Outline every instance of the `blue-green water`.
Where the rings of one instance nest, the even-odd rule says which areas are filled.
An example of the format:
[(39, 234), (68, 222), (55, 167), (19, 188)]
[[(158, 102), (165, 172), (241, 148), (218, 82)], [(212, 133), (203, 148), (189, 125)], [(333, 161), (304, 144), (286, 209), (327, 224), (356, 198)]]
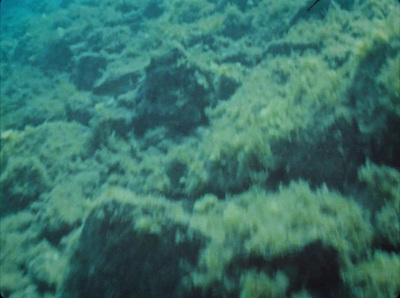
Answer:
[(400, 60), (400, 7), (397, 0), (318, 1), (310, 10), (313, 1), (233, 0), (137, 0), (58, 1), (2, 0), (1, 4), (0, 167), (1, 199), (0, 212), (0, 293), (5, 297), (293, 297), (396, 297), (400, 292)]

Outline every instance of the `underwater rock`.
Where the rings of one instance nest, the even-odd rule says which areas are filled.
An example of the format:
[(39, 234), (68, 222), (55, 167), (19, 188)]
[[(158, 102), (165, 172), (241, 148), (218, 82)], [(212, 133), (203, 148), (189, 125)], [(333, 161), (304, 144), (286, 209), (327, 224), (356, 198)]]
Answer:
[(49, 178), (46, 169), (39, 159), (34, 157), (30, 159), (16, 157), (7, 161), (7, 166), (3, 169), (0, 177), (1, 189), (1, 195), (2, 201), (0, 205), (1, 215), (3, 215), (20, 210), (24, 209), (31, 203), (39, 198), (40, 194), (47, 190), (49, 187)]
[(186, 232), (182, 227), (171, 221), (165, 220), (161, 225), (155, 224), (156, 208), (149, 208), (145, 210), (135, 210), (135, 205), (112, 201), (96, 207), (87, 218), (79, 241), (78, 248), (72, 258), (71, 270), (65, 285), (63, 297), (195, 297), (184, 288), (185, 271), (181, 264), (188, 268), (196, 261), (199, 248), (198, 244), (182, 237)]
[(76, 85), (80, 89), (87, 90), (91, 90), (95, 82), (99, 79), (101, 75), (101, 71), (105, 69), (107, 64), (106, 58), (98, 54), (92, 53), (84, 54), (77, 58), (76, 66), (72, 75), (72, 80)]
[(340, 277), (340, 269), (337, 249), (323, 244), (321, 240), (316, 240), (293, 252), (270, 260), (265, 259), (261, 257), (251, 257), (247, 259), (239, 259), (235, 260), (236, 264), (235, 268), (229, 269), (233, 272), (240, 274), (245, 270), (254, 269), (258, 272), (267, 272), (274, 268), (279, 268), (279, 272), (284, 273), (287, 278), (287, 284), (286, 295), (300, 290), (305, 288), (309, 291), (315, 293), (318, 297), (324, 293), (332, 293), (332, 297), (336, 297), (343, 286)]
[(135, 131), (142, 134), (149, 129), (160, 126), (165, 126), (179, 131), (183, 133), (189, 133), (193, 128), (206, 123), (206, 117), (203, 109), (210, 104), (210, 80), (207, 75), (201, 69), (190, 63), (182, 50), (175, 48), (170, 51), (166, 54), (152, 59), (149, 65), (145, 70), (146, 74), (145, 80), (138, 96), (138, 101), (135, 108), (138, 115), (136, 120)]

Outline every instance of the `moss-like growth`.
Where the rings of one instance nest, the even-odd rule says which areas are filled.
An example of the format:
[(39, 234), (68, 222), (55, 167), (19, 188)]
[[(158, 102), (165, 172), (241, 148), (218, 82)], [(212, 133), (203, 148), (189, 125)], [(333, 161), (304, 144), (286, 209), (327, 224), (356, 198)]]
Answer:
[(396, 248), (400, 247), (400, 172), (396, 169), (385, 166), (378, 166), (368, 161), (359, 171), (359, 179), (367, 184), (367, 186), (370, 191), (370, 197), (373, 201), (375, 208), (375, 218), (376, 232), (378, 240), (384, 245), (388, 244), (393, 247)]
[(400, 256), (397, 254), (392, 253), (392, 254), (379, 251), (375, 251), (373, 255), (367, 260), (360, 263), (349, 270), (344, 276), (351, 288), (354, 297), (396, 297), (400, 291), (400, 281), (398, 277), (400, 270)]
[(16, 157), (8, 161), (6, 166), (4, 167), (0, 177), (1, 189), (1, 199), (0, 212), (2, 216), (11, 212), (24, 209), (25, 208), (39, 198), (39, 196), (49, 188), (50, 182), (47, 172), (43, 164), (36, 158), (30, 158)]
[(2, 162), (1, 166), (5, 166), (15, 156), (26, 159), (37, 158), (45, 168), (50, 179), (55, 179), (58, 175), (63, 176), (67, 175), (69, 171), (73, 171), (74, 166), (79, 167), (79, 163), (85, 158), (90, 151), (89, 143), (90, 135), (87, 127), (81, 125), (75, 122), (68, 123), (66, 122), (51, 122), (35, 127), (27, 127), (24, 131), (18, 133), (18, 138), (11, 138), (9, 143), (7, 138), (4, 145), (1, 149)]
[(241, 279), (242, 287), (240, 298), (274, 298), (285, 297), (286, 293), (289, 282), (287, 278), (283, 273), (279, 272), (272, 278), (263, 273), (259, 273), (252, 271), (244, 273)]
[[(277, 193), (267, 193), (257, 188), (230, 198), (225, 202), (213, 202), (210, 207), (194, 214), (190, 226), (210, 238), (210, 243), (202, 252), (199, 262), (199, 267), (193, 275), (193, 283), (199, 287), (211, 290), (221, 288), (230, 293), (241, 290), (244, 295), (249, 295), (261, 287), (259, 282), (250, 285), (251, 278), (242, 277), (242, 288), (235, 287), (241, 266), (253, 266), (269, 274), (277, 274), (275, 269), (278, 268), (290, 276), (289, 286), (292, 292), (300, 290), (299, 284), (305, 285), (314, 291), (321, 291), (321, 287), (331, 287), (331, 291), (338, 291), (341, 283), (338, 270), (340, 266), (346, 267), (351, 258), (356, 257), (371, 245), (373, 235), (371, 226), (365, 212), (353, 201), (327, 189), (326, 187), (313, 191), (302, 181), (283, 188)], [(303, 258), (315, 258), (312, 266), (303, 265)], [(200, 206), (212, 199), (206, 195), (196, 206)], [(293, 272), (306, 276), (303, 280)], [(266, 278), (262, 273), (256, 280)], [(283, 291), (286, 286), (279, 288)]]

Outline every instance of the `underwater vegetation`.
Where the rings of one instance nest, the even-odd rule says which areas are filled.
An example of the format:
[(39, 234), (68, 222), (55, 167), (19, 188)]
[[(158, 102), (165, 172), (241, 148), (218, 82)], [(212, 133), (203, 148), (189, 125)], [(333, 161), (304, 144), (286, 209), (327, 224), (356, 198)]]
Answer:
[(351, 1), (199, 0), (100, 0), (48, 1), (4, 0), (1, 4), (0, 68), (1, 72), (0, 147), (0, 293), (5, 297), (122, 297), (221, 297), (262, 298), (397, 297), (400, 292), (400, 105), (400, 13), (398, 1), (358, 0)]

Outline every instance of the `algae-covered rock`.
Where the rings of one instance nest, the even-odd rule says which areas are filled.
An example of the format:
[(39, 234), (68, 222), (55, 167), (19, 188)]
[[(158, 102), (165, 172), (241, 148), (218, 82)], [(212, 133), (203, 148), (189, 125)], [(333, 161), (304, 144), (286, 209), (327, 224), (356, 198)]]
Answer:
[(90, 149), (89, 145), (90, 136), (87, 127), (74, 122), (69, 123), (65, 122), (49, 122), (36, 127), (28, 127), (22, 132), (15, 131), (3, 138), (5, 144), (2, 147), (1, 153), (2, 157), (2, 167), (6, 166), (17, 156), (21, 159), (28, 159), (37, 158), (46, 170), (50, 179), (54, 179), (58, 175), (65, 175), (72, 169), (74, 165), (86, 157)]
[(77, 58), (76, 66), (72, 78), (73, 81), (79, 89), (87, 90), (91, 90), (96, 82), (101, 76), (101, 72), (106, 68), (107, 64), (107, 59), (101, 55), (94, 53), (86, 53)]
[(138, 96), (138, 101), (135, 108), (137, 114), (137, 118), (135, 122), (135, 129), (140, 134), (151, 128), (161, 126), (165, 126), (186, 134), (196, 127), (205, 123), (206, 121), (204, 108), (211, 104), (210, 99), (211, 88), (209, 74), (205, 73), (197, 66), (191, 63), (181, 49), (177, 48), (173, 48), (167, 53), (153, 59), (145, 70), (146, 74), (144, 83)]
[(276, 298), (285, 296), (288, 284), (288, 280), (286, 276), (282, 273), (277, 273), (274, 279), (263, 273), (259, 273), (255, 271), (250, 271), (242, 275), (241, 282), (243, 285), (242, 290), (240, 294), (240, 298), (258, 298), (267, 297)]
[(10, 160), (2, 171), (0, 178), (1, 188), (1, 198), (0, 213), (2, 216), (8, 213), (23, 209), (33, 202), (38, 199), (40, 195), (48, 189), (50, 185), (50, 180), (47, 172), (43, 164), (36, 158), (25, 158), (17, 157)]
[(99, 148), (103, 145), (107, 143), (114, 135), (122, 136), (123, 137), (132, 136), (134, 131), (133, 132), (132, 122), (133, 114), (126, 109), (116, 106), (112, 101), (108, 104), (100, 103), (96, 105), (94, 111), (94, 115), (90, 122), (90, 125), (92, 129), (92, 139), (91, 139), (93, 150)]
[(64, 236), (68, 234), (75, 229), (79, 227), (87, 216), (89, 211), (88, 202), (92, 197), (97, 195), (97, 190), (100, 178), (99, 170), (95, 167), (91, 170), (83, 171), (70, 180), (57, 183), (57, 185), (49, 191), (42, 194), (39, 200), (32, 204), (31, 209), (36, 213), (37, 224), (41, 231), (43, 237), (52, 243), (58, 245)]
[(40, 231), (35, 223), (35, 214), (28, 211), (23, 211), (1, 218), (0, 231), (0, 241), (1, 245), (0, 256), (0, 290), (4, 297), (45, 297), (49, 292), (53, 292), (58, 285), (65, 269), (65, 256), (60, 255), (57, 249), (41, 238)]
[(379, 166), (368, 161), (366, 164), (359, 169), (359, 179), (366, 183), (369, 193), (370, 204), (372, 204), (375, 212), (375, 220), (377, 241), (384, 246), (388, 245), (395, 250), (400, 248), (400, 173), (397, 169), (386, 166)]
[[(372, 227), (364, 211), (353, 201), (325, 188), (312, 191), (305, 182), (299, 182), (283, 188), (277, 193), (267, 193), (256, 189), (228, 198), (226, 202), (216, 201), (208, 195), (196, 203), (190, 225), (211, 240), (201, 252), (198, 266), (192, 276), (194, 284), (198, 287), (206, 289), (211, 293), (229, 293), (232, 297), (241, 292), (246, 295), (260, 288), (258, 279), (270, 279), (272, 284), (275, 276), (280, 270), (286, 278), (278, 278), (277, 293), (291, 294), (306, 289), (318, 295), (328, 292), (340, 295), (345, 287), (345, 283), (340, 276), (341, 267), (346, 267), (351, 258), (355, 258), (371, 245), (373, 235)], [(245, 270), (260, 272), (261, 276), (243, 275)], [(249, 276), (255, 277), (251, 285)], [(287, 285), (282, 284), (281, 280), (287, 280)], [(238, 286), (240, 279), (243, 285)], [(268, 288), (266, 292), (275, 290)]]
[(28, 274), (35, 282), (42, 287), (42, 290), (47, 289), (51, 291), (54, 290), (61, 285), (62, 279), (67, 265), (66, 260), (60, 253), (57, 249), (47, 242), (48, 241), (43, 240), (37, 245), (29, 251), (30, 259), (27, 267)]
[(24, 252), (31, 247), (31, 242), (39, 235), (35, 229), (29, 229), (29, 231), (23, 232), (27, 227), (31, 226), (34, 221), (34, 215), (28, 212), (21, 212), (17, 215), (13, 215), (1, 219), (0, 232), (0, 241), (1, 245), (0, 256), (0, 287), (2, 294), (12, 293), (21, 289), (25, 288), (33, 282), (30, 277), (26, 275), (22, 268), (25, 262), (26, 256)]
[(62, 97), (65, 100), (71, 96), (71, 92), (65, 89), (65, 80), (54, 78), (50, 81), (41, 70), (28, 65), (24, 65), (4, 71), (2, 74), (2, 86), (0, 93), (2, 100), (2, 108), (0, 112), (2, 120), (0, 124), (2, 130), (11, 129), (23, 129), (27, 126), (36, 126), (49, 121), (60, 121), (66, 119), (66, 113), (65, 102), (59, 99)]
[(358, 264), (345, 273), (344, 276), (350, 286), (353, 297), (396, 297), (400, 292), (400, 281), (398, 277), (400, 270), (400, 258), (399, 254), (392, 253), (388, 253), (381, 251), (375, 251), (368, 259)]
[(158, 199), (151, 202), (150, 198), (136, 198), (128, 192), (118, 190), (117, 195), (110, 193), (114, 198), (126, 197), (121, 201), (113, 199), (100, 204), (94, 208), (86, 220), (75, 252), (71, 259), (71, 265), (70, 272), (64, 287), (63, 297), (194, 297), (187, 285), (188, 271), (196, 261), (200, 242), (187, 234), (187, 228), (180, 223), (179, 216), (174, 218), (171, 207), (167, 202)]

